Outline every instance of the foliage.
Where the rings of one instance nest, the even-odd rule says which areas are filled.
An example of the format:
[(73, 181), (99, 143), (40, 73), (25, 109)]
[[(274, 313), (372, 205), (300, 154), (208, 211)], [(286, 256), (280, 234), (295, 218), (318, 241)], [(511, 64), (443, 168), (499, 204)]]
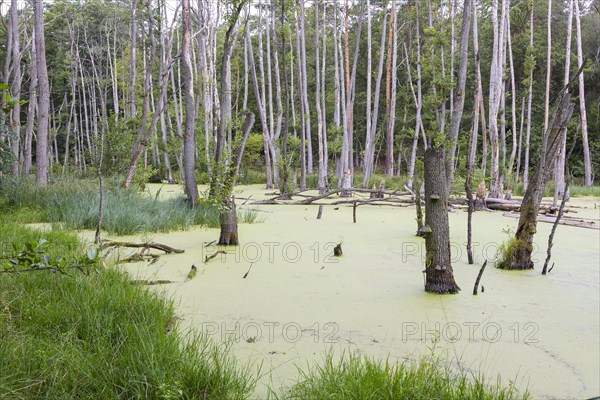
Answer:
[[(127, 276), (115, 270), (99, 268), (98, 273), (68, 275), (37, 272), (1, 275), (0, 283), (0, 393), (14, 399), (85, 398), (133, 399), (137, 398), (174, 399), (178, 398), (235, 399), (249, 398), (256, 379), (250, 368), (238, 366), (229, 355), (227, 348), (214, 345), (205, 338), (196, 334), (180, 335), (172, 302), (164, 299), (155, 292), (130, 284)], [(55, 257), (59, 253), (70, 259), (86, 257), (75, 235), (55, 231), (44, 233), (0, 221), (0, 243), (38, 243), (47, 239), (49, 256)]]

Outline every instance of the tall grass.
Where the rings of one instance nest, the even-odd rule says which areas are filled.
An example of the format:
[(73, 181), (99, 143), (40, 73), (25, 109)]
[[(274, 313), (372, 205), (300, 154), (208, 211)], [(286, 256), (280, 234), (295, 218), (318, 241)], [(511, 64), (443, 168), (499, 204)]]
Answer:
[(417, 363), (397, 363), (383, 362), (352, 355), (343, 355), (337, 363), (330, 353), (322, 366), (311, 367), (305, 372), (301, 371), (301, 380), (282, 396), (283, 399), (300, 399), (304, 400), (331, 399), (391, 400), (402, 399), (501, 399), (505, 400), (530, 398), (528, 393), (521, 394), (510, 384), (504, 388), (499, 380), (495, 385), (488, 385), (482, 375), (470, 375), (466, 372), (455, 372), (440, 359), (434, 356), (425, 357)]
[[(0, 273), (0, 397), (14, 399), (180, 399), (243, 399), (249, 397), (255, 383), (255, 376), (248, 367), (239, 367), (228, 354), (227, 349), (212, 344), (203, 337), (192, 334), (182, 338), (177, 332), (173, 304), (151, 291), (128, 283), (127, 277), (118, 271), (99, 268), (100, 273), (64, 275), (41, 271), (17, 274)], [(74, 235), (62, 232), (40, 233), (0, 221), (0, 243), (19, 242), (43, 237), (52, 242), (51, 251), (74, 257), (82, 250)]]
[[(95, 229), (98, 219), (99, 198), (96, 185), (89, 181), (80, 181), (58, 182), (46, 187), (41, 187), (27, 180), (2, 179), (0, 183), (0, 207), (18, 212), (14, 215), (22, 222), (51, 222), (70, 229)], [(161, 199), (146, 192), (122, 189), (115, 185), (109, 185), (104, 194), (103, 228), (110, 233), (121, 235), (129, 235), (141, 232), (167, 232), (175, 230), (184, 230), (194, 225), (199, 225), (213, 228), (219, 226), (219, 209), (210, 203), (203, 202), (193, 209), (189, 207), (184, 197)], [(248, 223), (259, 222), (256, 213), (244, 213), (241, 217), (241, 222)]]

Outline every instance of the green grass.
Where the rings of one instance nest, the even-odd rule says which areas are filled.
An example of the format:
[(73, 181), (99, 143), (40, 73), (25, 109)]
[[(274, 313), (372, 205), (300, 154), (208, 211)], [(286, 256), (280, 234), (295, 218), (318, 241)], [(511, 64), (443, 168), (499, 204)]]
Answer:
[(305, 400), (332, 399), (390, 400), (401, 399), (501, 399), (505, 400), (516, 399), (528, 399), (528, 393), (521, 394), (510, 384), (505, 388), (499, 379), (494, 385), (488, 385), (483, 376), (464, 372), (456, 373), (440, 359), (434, 356), (425, 357), (416, 363), (405, 362), (401, 363), (380, 362), (369, 358), (343, 354), (339, 361), (335, 361), (331, 354), (326, 357), (324, 365), (315, 367), (309, 367), (307, 372), (300, 371), (302, 379), (280, 398)]
[[(181, 336), (177, 331), (173, 303), (147, 289), (129, 284), (125, 274), (111, 269), (98, 268), (98, 272), (66, 275), (40, 271), (16, 274), (0, 273), (0, 397), (14, 399), (56, 399), (63, 398), (92, 399), (248, 399), (256, 381), (254, 373), (247, 367), (239, 367), (228, 354), (227, 349), (213, 344), (203, 337), (192, 334)], [(63, 232), (42, 233), (0, 221), (0, 242), (6, 250), (6, 245), (44, 238), (50, 242), (49, 252), (75, 258), (80, 256), (83, 249), (74, 235)]]
[[(9, 209), (17, 222), (51, 222), (69, 229), (95, 229), (97, 224), (99, 199), (96, 183), (89, 181), (60, 181), (46, 187), (41, 187), (28, 180), (18, 180), (5, 178), (0, 181), (0, 209)], [(129, 235), (141, 232), (167, 232), (177, 230), (184, 230), (192, 226), (197, 225), (213, 228), (219, 227), (219, 210), (208, 202), (203, 202), (194, 209), (188, 207), (185, 197), (180, 197), (164, 200), (145, 192), (121, 189), (115, 184), (108, 184), (104, 194), (103, 229), (110, 233), (120, 235)], [(239, 217), (242, 223), (259, 222), (256, 213), (245, 213)]]

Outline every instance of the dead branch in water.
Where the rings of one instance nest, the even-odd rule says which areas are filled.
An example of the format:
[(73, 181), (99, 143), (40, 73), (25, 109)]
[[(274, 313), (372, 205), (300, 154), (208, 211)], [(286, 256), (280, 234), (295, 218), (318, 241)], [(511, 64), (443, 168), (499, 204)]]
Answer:
[[(477, 292), (480, 281), (483, 273), (487, 264), (487, 260), (485, 260), (478, 274), (474, 287), (473, 291), (473, 295), (477, 295)], [(482, 286), (482, 290), (483, 292), (483, 288)]]
[(185, 250), (179, 249), (174, 248), (164, 244), (153, 242), (140, 243), (124, 242), (110, 241), (112, 242), (106, 242), (102, 244), (101, 248), (105, 249), (113, 247), (139, 248), (146, 249), (150, 249), (150, 248), (163, 251), (167, 254), (175, 253), (179, 254), (185, 252)]
[(218, 255), (221, 254), (227, 254), (226, 251), (222, 250), (219, 250), (209, 256), (207, 255), (205, 258), (204, 264), (205, 263), (207, 263)]
[[(592, 229), (600, 230), (600, 226), (595, 222), (590, 220), (570, 218), (564, 217), (560, 219), (559, 224), (564, 225)], [(555, 217), (545, 216), (538, 216), (537, 220), (538, 222), (555, 223), (556, 219)], [(519, 214), (517, 214), (510, 212), (506, 212), (501, 215), (508, 217), (515, 218), (519, 218)]]

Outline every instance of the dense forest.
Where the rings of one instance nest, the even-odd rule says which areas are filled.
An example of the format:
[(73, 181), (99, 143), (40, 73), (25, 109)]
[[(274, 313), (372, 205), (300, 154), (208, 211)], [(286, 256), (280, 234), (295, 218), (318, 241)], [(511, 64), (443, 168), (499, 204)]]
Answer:
[[(575, 0), (371, 1), (256, 2), (252, 1), (81, 1), (25, 2), (3, 1), (0, 46), (3, 85), (2, 144), (2, 174), (36, 174), (39, 182), (60, 174), (95, 175), (102, 148), (105, 153), (102, 174), (123, 173), (127, 165), (126, 187), (136, 173), (159, 180), (208, 182), (224, 152), (229, 159), (242, 135), (246, 111), (255, 114), (238, 171), (243, 177), (258, 170), (267, 187), (289, 186), (341, 187), (346, 171), (353, 186), (367, 185), (372, 174), (408, 176), (409, 187), (425, 148), (443, 140), (454, 171), (464, 176), (468, 160), (474, 167), (475, 184), (485, 179), (492, 197), (498, 197), (514, 183), (525, 180), (535, 163), (555, 96), (586, 60), (573, 93), (579, 98), (567, 130), (579, 136), (570, 163), (570, 173), (582, 184), (591, 185), (600, 168), (599, 15), (596, 3)], [(557, 156), (554, 175), (558, 189), (564, 182), (565, 143)]]

